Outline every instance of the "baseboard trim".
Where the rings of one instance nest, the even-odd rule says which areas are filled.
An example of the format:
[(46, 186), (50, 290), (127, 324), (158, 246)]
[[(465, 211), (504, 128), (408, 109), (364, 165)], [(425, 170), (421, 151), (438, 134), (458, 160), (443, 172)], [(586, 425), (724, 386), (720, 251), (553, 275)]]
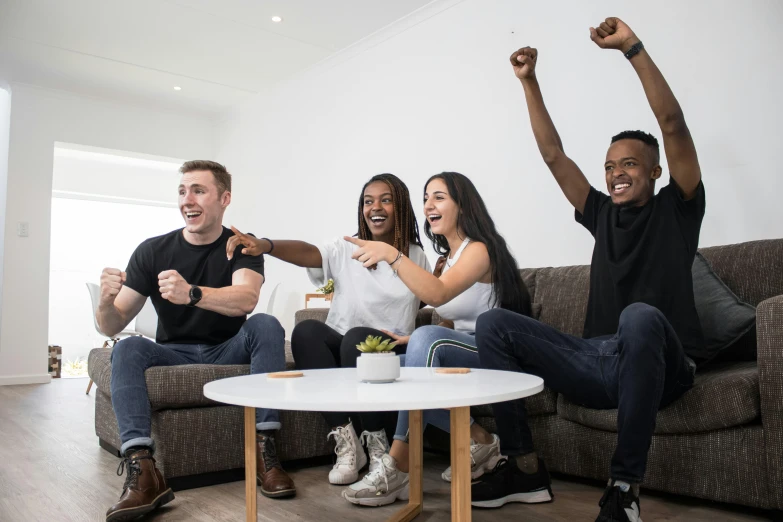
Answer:
[(51, 381), (51, 375), (47, 374), (37, 374), (33, 375), (4, 376), (0, 376), (0, 386), (13, 385), (38, 384), (49, 384)]

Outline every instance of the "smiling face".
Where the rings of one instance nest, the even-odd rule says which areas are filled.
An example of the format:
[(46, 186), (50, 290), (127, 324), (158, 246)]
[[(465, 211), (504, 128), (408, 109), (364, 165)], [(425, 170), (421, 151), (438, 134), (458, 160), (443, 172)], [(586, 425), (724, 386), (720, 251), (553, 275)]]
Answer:
[(661, 176), (661, 168), (657, 163), (655, 155), (651, 147), (641, 141), (633, 139), (621, 139), (611, 144), (607, 152), (605, 167), (605, 175), (607, 188), (614, 204), (621, 206), (642, 206), (650, 200), (654, 193), (654, 182)]
[(459, 213), (459, 207), (448, 191), (447, 185), (442, 178), (436, 178), (431, 180), (425, 188), (424, 201), (424, 214), (430, 226), (432, 233), (448, 237), (454, 234), (457, 230), (457, 224)]
[(179, 188), (178, 204), (185, 223), (187, 233), (201, 236), (213, 234), (218, 230), (222, 229), (223, 214), (231, 199), (231, 192), (225, 191), (221, 194), (215, 182), (214, 176), (210, 170), (196, 170), (183, 174)]
[(376, 181), (371, 183), (365, 188), (363, 198), (363, 208), (362, 212), (366, 223), (372, 235), (374, 241), (385, 241), (394, 237), (395, 217), (395, 210), (393, 198), (390, 187), (384, 181)]

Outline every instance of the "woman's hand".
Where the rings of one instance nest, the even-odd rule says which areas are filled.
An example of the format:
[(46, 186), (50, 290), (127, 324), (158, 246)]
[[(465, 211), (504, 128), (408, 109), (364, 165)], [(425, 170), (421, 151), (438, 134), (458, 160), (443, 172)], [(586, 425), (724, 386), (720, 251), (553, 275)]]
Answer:
[(410, 339), (410, 336), (400, 336), (386, 330), (379, 330), (387, 336), (391, 338), (396, 341), (397, 345), (407, 345)]
[(239, 230), (232, 226), (231, 229), (235, 235), (229, 238), (226, 248), (227, 258), (231, 260), (235, 250), (239, 245), (243, 245), (244, 247), (241, 252), (243, 255), (256, 256), (267, 253), (271, 247), (268, 241), (256, 238), (248, 234), (241, 233)]
[(361, 262), (365, 268), (370, 268), (379, 262), (384, 261), (390, 264), (394, 262), (398, 255), (399, 251), (390, 245), (384, 242), (363, 240), (345, 235), (344, 239), (358, 247), (352, 255), (352, 258)]

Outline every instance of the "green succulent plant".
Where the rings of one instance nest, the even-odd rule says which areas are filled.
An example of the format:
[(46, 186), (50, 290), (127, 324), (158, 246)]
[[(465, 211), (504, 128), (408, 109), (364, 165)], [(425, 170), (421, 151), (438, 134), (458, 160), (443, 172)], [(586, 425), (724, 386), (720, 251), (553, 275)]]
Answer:
[(326, 294), (330, 294), (334, 292), (334, 280), (330, 278), (327, 282), (327, 284), (323, 287), (317, 289), (318, 292)]
[(368, 335), (366, 340), (357, 345), (358, 350), (364, 353), (388, 353), (397, 345), (397, 341), (391, 343), (391, 339), (382, 340), (382, 336), (376, 336)]

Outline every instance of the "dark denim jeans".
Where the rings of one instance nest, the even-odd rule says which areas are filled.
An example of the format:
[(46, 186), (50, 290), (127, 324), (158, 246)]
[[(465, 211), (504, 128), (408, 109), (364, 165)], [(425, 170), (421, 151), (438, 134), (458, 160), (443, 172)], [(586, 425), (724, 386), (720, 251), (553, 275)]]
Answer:
[[(659, 309), (641, 303), (629, 305), (621, 314), (617, 335), (593, 339), (583, 339), (565, 334), (533, 319), (501, 309), (490, 310), (478, 318), (476, 336), (482, 368), (530, 373), (543, 378), (546, 386), (578, 404), (595, 409), (618, 409), (618, 442), (611, 463), (611, 478), (636, 483), (642, 482), (658, 410), (674, 401), (692, 386), (695, 366), (686, 356), (675, 332)], [(502, 454), (520, 455), (535, 451), (523, 399), (493, 405)]]
[[(130, 337), (118, 342), (111, 353), (112, 373), (111, 384), (112, 402), (119, 428), (123, 454), (128, 448), (136, 446), (148, 446), (154, 450), (154, 442), (151, 437), (151, 410), (145, 380), (145, 372), (149, 367), (194, 364), (212, 364), (225, 365), (250, 363), (250, 369), (253, 374), (285, 370), (284, 330), (276, 318), (263, 314), (256, 314), (247, 320), (236, 336), (219, 345), (192, 345), (172, 344), (162, 345), (142, 337)], [(256, 409), (257, 429), (272, 430), (281, 428), (277, 410)]]

